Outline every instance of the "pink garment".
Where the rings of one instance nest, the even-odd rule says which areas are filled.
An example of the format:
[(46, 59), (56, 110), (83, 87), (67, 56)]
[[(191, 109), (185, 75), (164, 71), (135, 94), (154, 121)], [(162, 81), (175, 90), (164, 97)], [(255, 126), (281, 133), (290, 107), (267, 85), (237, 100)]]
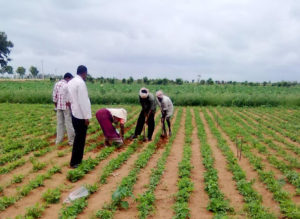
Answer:
[(107, 140), (122, 141), (121, 137), (120, 136), (112, 124), (113, 122), (113, 118), (110, 112), (105, 108), (101, 109), (96, 112), (96, 117), (100, 125), (104, 135)]

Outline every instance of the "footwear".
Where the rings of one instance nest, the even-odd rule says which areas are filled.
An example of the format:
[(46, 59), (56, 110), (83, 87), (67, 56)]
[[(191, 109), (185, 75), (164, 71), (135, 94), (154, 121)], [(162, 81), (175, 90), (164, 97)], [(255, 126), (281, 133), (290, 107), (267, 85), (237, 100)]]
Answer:
[(132, 140), (137, 138), (137, 136), (135, 134), (131, 136), (130, 139)]
[(172, 136), (172, 132), (170, 130), (169, 132), (169, 136), (171, 137)]
[(75, 164), (77, 165), (70, 166), (70, 168), (74, 169), (78, 168), (79, 164)]
[(110, 145), (109, 140), (105, 140), (105, 146), (111, 146), (111, 143)]
[(152, 138), (148, 138), (148, 141), (152, 141)]

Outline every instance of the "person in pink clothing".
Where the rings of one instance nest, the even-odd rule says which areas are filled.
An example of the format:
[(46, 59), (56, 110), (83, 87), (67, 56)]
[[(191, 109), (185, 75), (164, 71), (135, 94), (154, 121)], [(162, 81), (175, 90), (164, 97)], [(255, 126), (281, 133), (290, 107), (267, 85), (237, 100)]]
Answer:
[[(124, 125), (127, 119), (127, 112), (126, 110), (122, 108), (118, 109), (110, 108), (102, 108), (96, 112), (96, 117), (99, 123), (105, 137), (105, 143), (108, 147), (110, 144), (111, 146), (110, 141), (119, 145), (120, 145), (124, 143), (123, 139), (124, 137)], [(113, 124), (118, 125), (120, 125), (120, 134), (118, 131)]]

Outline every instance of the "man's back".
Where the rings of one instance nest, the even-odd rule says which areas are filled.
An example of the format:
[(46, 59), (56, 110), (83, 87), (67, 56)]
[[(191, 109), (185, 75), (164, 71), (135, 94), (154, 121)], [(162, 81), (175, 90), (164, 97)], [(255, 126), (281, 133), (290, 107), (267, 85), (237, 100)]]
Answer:
[(53, 100), (56, 104), (57, 102), (57, 109), (64, 110), (66, 110), (66, 103), (70, 101), (69, 98), (68, 89), (68, 85), (66, 80), (63, 79), (61, 80), (55, 84), (53, 92)]
[(91, 104), (89, 99), (88, 94), (87, 88), (85, 83), (81, 77), (77, 75), (69, 82), (68, 87), (69, 92), (70, 96), (72, 113), (73, 116), (79, 119), (90, 119), (91, 117)]

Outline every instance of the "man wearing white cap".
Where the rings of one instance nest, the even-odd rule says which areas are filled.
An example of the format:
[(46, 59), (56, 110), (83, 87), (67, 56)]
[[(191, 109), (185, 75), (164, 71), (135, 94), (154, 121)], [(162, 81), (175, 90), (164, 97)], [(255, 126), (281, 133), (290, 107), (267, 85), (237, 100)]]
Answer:
[(169, 131), (169, 136), (173, 135), (172, 134), (171, 129), (170, 117), (172, 116), (173, 112), (173, 106), (172, 102), (168, 96), (164, 95), (162, 91), (157, 91), (156, 94), (158, 105), (159, 105), (161, 110), (162, 116), (161, 120), (163, 129), (163, 136), (165, 136), (167, 135), (165, 125), (165, 120), (166, 120), (168, 125)]
[(154, 97), (152, 93), (151, 94), (147, 88), (141, 88), (139, 94), (139, 98), (142, 109), (138, 119), (137, 124), (134, 135), (133, 134), (132, 139), (137, 138), (137, 136), (141, 134), (144, 124), (144, 123), (148, 124), (148, 141), (151, 141), (154, 130), (155, 124), (154, 118), (156, 109), (156, 102)]

